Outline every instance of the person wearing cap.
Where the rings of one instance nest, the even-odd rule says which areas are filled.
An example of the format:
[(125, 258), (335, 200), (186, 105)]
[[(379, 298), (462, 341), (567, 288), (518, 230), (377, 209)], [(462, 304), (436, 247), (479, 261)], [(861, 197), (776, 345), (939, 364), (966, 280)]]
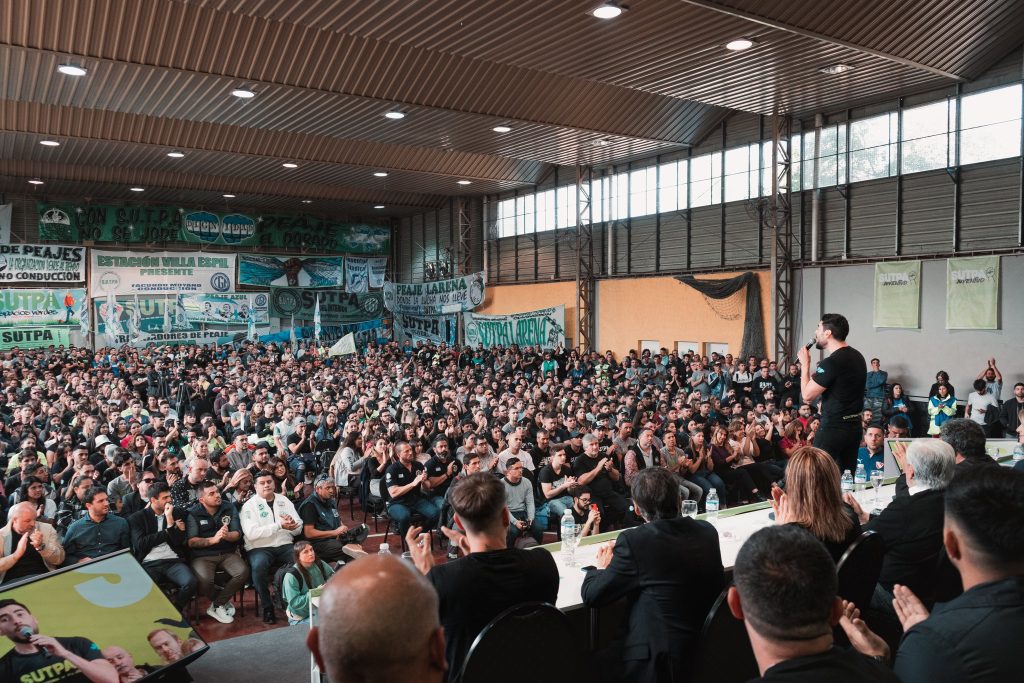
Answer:
[(300, 503), (297, 512), (302, 521), (302, 532), (305, 539), (311, 542), (318, 557), (329, 562), (338, 562), (363, 553), (359, 547), (350, 544), (361, 544), (368, 536), (368, 527), (363, 524), (354, 529), (350, 529), (341, 522), (337, 506), (335, 482), (328, 475), (321, 475), (315, 481), (313, 493)]

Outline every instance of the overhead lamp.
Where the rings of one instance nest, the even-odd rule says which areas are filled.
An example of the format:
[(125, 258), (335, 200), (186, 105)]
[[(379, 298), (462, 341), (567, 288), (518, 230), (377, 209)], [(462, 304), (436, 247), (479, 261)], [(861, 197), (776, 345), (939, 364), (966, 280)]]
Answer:
[(493, 127), (492, 131), (499, 133), (507, 133), (512, 131), (511, 127), (504, 125), (500, 125)]
[(31, 179), (27, 181), (29, 182), (27, 183), (35, 185), (41, 185), (45, 182), (39, 179)]
[(748, 38), (738, 38), (740, 39), (735, 39), (727, 43), (725, 47), (729, 50), (734, 51), (741, 51), (749, 49), (755, 44), (754, 41)]
[(60, 145), (60, 142), (52, 140), (39, 140), (39, 144), (50, 147), (55, 147)]
[(472, 181), (463, 179), (457, 181), (457, 184), (462, 185), (468, 185), (472, 183)]
[(397, 110), (390, 110), (384, 114), (385, 117), (392, 120), (399, 120), (404, 118), (407, 116), (404, 112)]
[(609, 1), (592, 10), (591, 13), (594, 17), (601, 19), (612, 19), (621, 15), (628, 7), (617, 3)]
[(604, 138), (600, 138), (602, 139), (597, 139), (593, 141), (594, 146), (603, 147), (607, 146), (611, 144), (611, 140)]
[(256, 93), (251, 90), (243, 88), (238, 88), (231, 91), (231, 95), (241, 99), (250, 99), (255, 97)]
[(228, 194), (226, 193), (222, 195), (224, 198), (228, 198), (228, 199), (237, 197), (233, 194)]
[(388, 176), (388, 172), (382, 171), (377, 171), (372, 174), (376, 177), (386, 177)]
[(284, 168), (293, 169), (298, 167), (298, 164), (291, 162), (286, 162), (281, 164)]
[(837, 63), (819, 69), (820, 72), (829, 75), (837, 75), (851, 70), (854, 68), (851, 64)]
[(178, 151), (172, 151), (167, 153), (167, 156), (173, 158), (182, 158), (186, 155), (182, 152)]
[(135, 192), (144, 192), (146, 188), (138, 187), (132, 187), (131, 186), (130, 191)]
[(56, 68), (59, 72), (65, 75), (80, 77), (87, 75), (87, 69), (83, 67), (73, 64), (61, 64)]
[(311, 204), (312, 202), (312, 200), (305, 199), (300, 201), (302, 202), (300, 203), (307, 204)]
[(372, 208), (377, 209), (384, 209), (385, 207), (385, 205), (376, 205)]

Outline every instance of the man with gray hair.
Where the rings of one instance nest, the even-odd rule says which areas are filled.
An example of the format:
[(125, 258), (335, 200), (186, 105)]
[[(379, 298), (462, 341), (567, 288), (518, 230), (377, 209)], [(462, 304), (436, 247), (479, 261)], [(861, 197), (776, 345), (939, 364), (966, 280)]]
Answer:
[(909, 495), (897, 495), (878, 517), (871, 519), (850, 494), (845, 495), (845, 500), (855, 511), (865, 529), (879, 532), (884, 544), (885, 552), (881, 573), (871, 607), (892, 614), (893, 584), (906, 585), (929, 606), (934, 600), (936, 572), (942, 549), (942, 534), (944, 518), (944, 491), (955, 473), (955, 455), (953, 447), (938, 438), (913, 441), (906, 451), (906, 474)]
[(447, 669), (444, 632), (440, 625), (437, 593), (427, 580), (410, 565), (392, 556), (372, 555), (347, 563), (325, 586), (319, 602), (318, 626), (311, 628), (306, 642), (322, 671), (335, 683), (358, 681), (369, 683), (402, 683), (409, 681), (436, 683), (444, 682)]

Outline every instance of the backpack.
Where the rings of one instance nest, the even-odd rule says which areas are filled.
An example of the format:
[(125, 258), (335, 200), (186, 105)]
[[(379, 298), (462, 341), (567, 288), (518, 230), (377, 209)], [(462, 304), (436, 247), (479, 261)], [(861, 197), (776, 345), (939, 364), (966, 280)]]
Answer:
[[(312, 587), (305, 584), (305, 581), (295, 564), (290, 564), (279, 567), (276, 571), (273, 578), (271, 596), (274, 607), (282, 611), (287, 611), (287, 602), (284, 597), (283, 592), (283, 584), (285, 577), (290, 574), (296, 577), (300, 584), (308, 590)], [(324, 564), (321, 560), (317, 559), (317, 563), (322, 573), (326, 574), (324, 568)]]

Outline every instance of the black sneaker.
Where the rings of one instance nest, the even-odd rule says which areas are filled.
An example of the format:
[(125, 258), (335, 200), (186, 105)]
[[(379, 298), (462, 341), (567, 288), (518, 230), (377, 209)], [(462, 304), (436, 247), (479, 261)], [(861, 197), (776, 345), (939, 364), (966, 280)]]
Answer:
[(269, 624), (276, 624), (276, 616), (274, 611), (271, 607), (263, 610), (263, 622)]
[(364, 523), (346, 533), (351, 535), (350, 542), (362, 545), (361, 544), (368, 538), (369, 532), (369, 527)]

